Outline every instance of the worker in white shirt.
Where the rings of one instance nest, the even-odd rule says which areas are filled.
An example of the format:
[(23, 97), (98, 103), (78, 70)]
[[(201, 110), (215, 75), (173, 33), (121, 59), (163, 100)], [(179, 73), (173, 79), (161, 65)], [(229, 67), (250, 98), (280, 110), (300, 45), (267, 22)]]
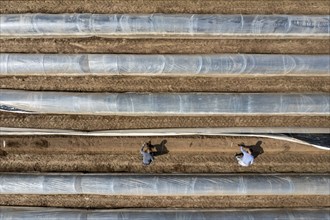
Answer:
[(151, 141), (144, 143), (141, 148), (140, 151), (141, 155), (142, 153), (143, 159), (143, 163), (144, 165), (148, 165), (154, 160), (155, 148), (152, 144), (151, 146)]
[(254, 158), (251, 154), (251, 151), (247, 150), (246, 152), (243, 148), (243, 146), (240, 146), (240, 151), (241, 149), (242, 154), (238, 154), (237, 153), (236, 158), (238, 162), (241, 166), (245, 166), (245, 167), (249, 166), (253, 164)]

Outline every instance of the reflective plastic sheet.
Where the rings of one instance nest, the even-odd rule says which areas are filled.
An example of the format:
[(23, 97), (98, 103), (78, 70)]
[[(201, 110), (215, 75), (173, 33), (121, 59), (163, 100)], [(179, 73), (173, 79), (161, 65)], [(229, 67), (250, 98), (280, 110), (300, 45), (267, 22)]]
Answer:
[(96, 54), (73, 54), (69, 55), (47, 54), (0, 54), (0, 75), (13, 74), (80, 74), (151, 74), (155, 75), (166, 74), (183, 74), (187, 75), (204, 74), (330, 74), (330, 55), (272, 55), (250, 54), (192, 55), (123, 55), (108, 54), (104, 55)]
[(290, 134), (307, 134), (305, 135), (329, 134), (330, 138), (330, 128), (308, 127), (224, 127), (210, 128), (206, 127), (196, 128), (171, 128), (149, 129), (135, 129), (113, 130), (82, 131), (74, 130), (53, 129), (23, 128), (0, 127), (1, 134), (8, 135), (66, 135), (89, 136), (165, 136), (208, 135), (213, 136), (222, 135), (226, 135), (230, 134), (239, 136), (240, 135), (256, 135), (254, 136), (263, 135), (276, 136), (276, 134), (282, 135), (283, 133)]
[[(15, 128), (4, 127), (0, 127), (1, 134), (4, 135), (20, 136), (31, 135), (37, 136), (38, 135), (52, 135), (85, 136), (126, 137), (131, 136), (135, 137), (142, 136), (142, 137), (161, 136), (165, 137), (170, 136), (199, 136), (203, 135), (208, 136), (219, 136), (242, 137), (249, 137), (268, 138), (277, 140), (281, 140), (312, 146), (324, 150), (330, 150), (330, 128), (296, 127), (292, 128), (288, 127), (244, 127), (212, 128), (183, 128), (161, 129), (139, 129), (115, 130), (93, 131), (78, 131), (72, 130), (50, 129)], [(2, 146), (6, 145), (5, 141), (3, 141)]]
[(0, 16), (1, 37), (42, 37), (46, 36), (53, 37), (68, 37), (72, 36), (83, 37), (99, 36), (108, 37), (126, 36), (129, 37), (153, 37), (151, 36), (168, 37), (174, 36), (181, 37), (220, 37), (218, 36), (239, 37), (263, 36), (270, 37), (287, 37), (291, 36), (300, 37), (316, 37), (320, 36), (325, 37), (329, 35), (330, 23), (329, 16), (278, 15), (215, 15), (193, 14), (142, 14), (138, 15), (134, 14), (4, 14)]
[(197, 209), (193, 210), (183, 210), (177, 209), (173, 210), (169, 209), (129, 209), (107, 210), (62, 209), (58, 208), (18, 207), (0, 207), (0, 220), (15, 219), (67, 219), (78, 220), (85, 219), (128, 220), (185, 220), (203, 220), (201, 219), (216, 220), (222, 219), (231, 220), (238, 220), (236, 219), (249, 220), (259, 219), (267, 220), (280, 219), (303, 220), (318, 219), (323, 220), (330, 219), (329, 209), (254, 209), (206, 210), (205, 209), (201, 210)]
[(113, 195), (156, 195), (171, 195), (175, 196), (180, 195), (190, 196), (199, 195), (297, 195), (329, 195), (330, 191), (330, 175), (325, 175), (302, 174), (296, 175), (266, 175), (262, 174), (256, 175), (235, 175), (206, 175), (201, 174), (199, 175), (181, 174), (175, 175), (148, 175), (126, 174), (6, 174), (4, 173), (0, 175), (0, 194), (90, 194)]
[(140, 114), (148, 115), (152, 114), (161, 115), (178, 115), (211, 114), (325, 114), (329, 115), (330, 96), (327, 94), (293, 94), (271, 93), (247, 93), (243, 94), (229, 93), (153, 93), (149, 94), (145, 93), (86, 93), (64, 92), (38, 92), (14, 90), (0, 90), (0, 109), (8, 111), (13, 111), (43, 113), (93, 114)]

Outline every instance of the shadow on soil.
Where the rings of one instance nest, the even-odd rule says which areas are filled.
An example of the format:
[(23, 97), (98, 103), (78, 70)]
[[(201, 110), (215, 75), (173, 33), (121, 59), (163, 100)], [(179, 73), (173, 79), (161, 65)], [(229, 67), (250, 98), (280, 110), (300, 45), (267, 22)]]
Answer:
[[(239, 146), (242, 146), (249, 149), (251, 151), (251, 155), (255, 158), (257, 158), (260, 154), (264, 153), (264, 151), (262, 147), (261, 148), (262, 141), (258, 141), (255, 145), (246, 145), (243, 143), (239, 144)], [(241, 153), (237, 154), (236, 153), (236, 157), (238, 155), (244, 155)]]
[(159, 156), (166, 154), (169, 152), (166, 146), (167, 140), (162, 140), (160, 144), (155, 144), (151, 145), (158, 151), (156, 152), (154, 152), (153, 155), (154, 156), (156, 157)]
[(3, 150), (0, 149), (0, 157), (4, 157), (7, 156), (7, 152)]

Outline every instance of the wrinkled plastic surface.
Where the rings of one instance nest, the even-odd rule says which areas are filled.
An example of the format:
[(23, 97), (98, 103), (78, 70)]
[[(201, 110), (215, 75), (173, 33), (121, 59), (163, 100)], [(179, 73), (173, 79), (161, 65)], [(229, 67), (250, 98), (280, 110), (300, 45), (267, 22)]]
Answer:
[(109, 54), (105, 55), (93, 54), (66, 55), (46, 54), (0, 54), (0, 74), (157, 74), (240, 74), (330, 74), (330, 55), (271, 55), (249, 54), (196, 55), (121, 55)]
[(287, 136), (293, 138), (297, 140), (301, 140), (302, 141), (313, 145), (314, 146), (320, 146), (324, 149), (330, 150), (330, 130), (329, 128), (329, 132), (325, 134), (296, 134), (287, 134)]
[(258, 136), (258, 135), (273, 134), (298, 134), (301, 136), (311, 136), (325, 134), (330, 136), (330, 128), (308, 127), (225, 127), (209, 128), (205, 127), (197, 128), (171, 128), (149, 129), (135, 129), (113, 130), (82, 131), (74, 130), (52, 129), (25, 128), (0, 127), (1, 134), (8, 135), (70, 135), (93, 136), (171, 136), (194, 135), (209, 135), (213, 136), (222, 135), (226, 135), (230, 134), (235, 135), (246, 135), (250, 134)]
[(264, 36), (328, 36), (330, 27), (329, 16), (271, 15), (229, 15), (173, 14), (143, 14), (139, 15), (129, 14), (28, 14), (4, 14), (0, 16), (1, 37), (6, 37), (61, 36), (77, 36), (81, 37), (100, 36), (114, 37), (120, 35), (125, 35), (130, 37), (139, 36), (148, 36), (157, 35), (164, 37), (173, 35), (193, 37), (200, 36)]
[(315, 175), (311, 174), (291, 175), (214, 175), (145, 175), (123, 174), (46, 174), (6, 174), (0, 174), (0, 194), (91, 194), (114, 195), (185, 195), (189, 196), (200, 195), (328, 195), (330, 192), (330, 175)]
[(15, 219), (71, 219), (75, 220), (86, 219), (126, 220), (173, 220), (201, 220), (205, 219), (212, 220), (224, 219), (229, 220), (252, 220), (256, 219), (261, 220), (285, 219), (296, 220), (307, 220), (314, 219), (323, 220), (330, 219), (330, 214), (329, 209), (253, 209), (209, 210), (182, 210), (160, 209), (152, 210), (148, 209), (114, 210), (94, 210), (72, 209), (40, 208), (8, 207), (0, 207), (0, 220)]
[(21, 110), (22, 112), (29, 111), (40, 113), (105, 114), (167, 114), (171, 115), (192, 114), (291, 114), (289, 113), (298, 114), (302, 113), (307, 114), (329, 114), (330, 96), (327, 94), (292, 94), (270, 93), (259, 94), (255, 93), (238, 94), (232, 93), (158, 93), (151, 94), (139, 93), (85, 93), (63, 92), (38, 92), (14, 90), (0, 90), (0, 106), (6, 106)]
[(132, 129), (122, 130), (89, 131), (62, 130), (58, 129), (43, 129), (21, 128), (16, 128), (0, 127), (0, 133), (3, 135), (25, 136), (23, 135), (53, 135), (88, 136), (97, 136), (99, 137), (104, 136), (108, 137), (109, 136), (124, 137), (131, 136), (135, 137), (140, 136), (144, 137), (157, 136), (193, 136), (197, 135), (214, 136), (224, 136), (247, 137), (269, 138), (278, 140), (282, 140), (311, 146), (324, 150), (330, 150), (330, 128), (312, 128), (314, 127), (307, 128), (263, 127), (259, 128), (255, 127), (219, 128), (185, 128), (163, 129), (140, 129), (136, 130)]

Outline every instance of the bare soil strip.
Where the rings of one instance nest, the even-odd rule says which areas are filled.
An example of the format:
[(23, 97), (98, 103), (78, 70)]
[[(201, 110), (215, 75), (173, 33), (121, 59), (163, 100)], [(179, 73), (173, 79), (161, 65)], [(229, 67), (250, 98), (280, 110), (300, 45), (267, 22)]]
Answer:
[(158, 173), (231, 173), (235, 172), (242, 173), (285, 173), (289, 172), (294, 173), (320, 173), (329, 172), (330, 162), (330, 156), (325, 153), (322, 155), (315, 154), (311, 156), (307, 156), (303, 153), (283, 153), (272, 155), (261, 155), (251, 167), (245, 168), (238, 165), (236, 159), (234, 158), (235, 154), (224, 153), (220, 154), (210, 153), (194, 153), (178, 152), (160, 157), (156, 158), (156, 162), (146, 168), (142, 163), (142, 159), (139, 153), (128, 153), (116, 154), (106, 153), (100, 154), (88, 153), (84, 154), (74, 153), (61, 153), (55, 152), (52, 154), (37, 154), (31, 153), (13, 154), (9, 154), (4, 158), (0, 158), (1, 162), (0, 172), (78, 172), (99, 173), (118, 172), (149, 173), (151, 174)]
[(312, 116), (300, 115), (234, 115), (208, 116), (136, 116), (127, 116), (111, 115), (107, 116), (97, 115), (68, 115), (46, 114), (24, 114), (4, 112), (0, 112), (0, 127), (32, 128), (58, 129), (87, 130), (101, 130), (124, 129), (136, 129), (159, 128), (177, 128), (184, 127), (188, 128), (205, 127), (269, 127), (270, 124), (273, 127), (317, 127), (326, 128), (330, 127), (330, 116), (320, 116), (316, 115)]
[[(228, 75), (218, 76), (155, 76), (148, 75), (146, 76), (112, 75), (89, 75), (81, 76), (77, 75), (69, 76), (51, 75), (53, 76), (39, 75), (22, 75), (8, 76), (0, 76), (0, 85), (2, 89), (44, 90), (62, 91), (97, 92), (231, 92), (235, 93), (254, 92), (330, 92), (330, 77), (323, 75), (310, 75), (298, 76), (294, 75), (280, 76), (260, 76), (238, 75), (232, 76)], [(79, 81), (79, 86), (76, 85)]]
[(330, 54), (330, 48), (324, 45), (328, 45), (328, 40), (294, 39), (287, 40), (271, 39), (208, 39), (177, 39), (173, 40), (169, 39), (116, 39), (98, 38), (94, 37), (92, 38), (86, 38), (58, 39), (54, 38), (34, 39), (0, 39), (0, 52), (3, 53), (88, 53), (111, 53), (116, 54), (120, 53), (129, 54), (133, 53), (136, 54), (204, 54), (227, 53), (252, 53), (275, 54)]
[(258, 39), (244, 39), (240, 40), (234, 39), (222, 39), (204, 40), (198, 39), (194, 40), (184, 39), (177, 39), (173, 40), (167, 39), (117, 39), (95, 38), (57, 39), (49, 39), (0, 39), (1, 48), (0, 52), (5, 53), (112, 53), (116, 54), (120, 53), (149, 54), (202, 54), (225, 53), (255, 53), (278, 54), (328, 54), (330, 51), (329, 47), (325, 47), (329, 40), (316, 40), (302, 39), (280, 40)]
[(60, 1), (56, 0), (4, 0), (0, 2), (0, 13), (4, 14), (15, 13), (103, 13), (188, 13), (198, 13), (205, 14), (209, 13), (230, 14), (313, 14), (328, 15), (330, 4), (328, 0), (311, 0), (307, 1), (299, 0), (249, 0), (251, 1), (241, 0), (230, 1), (224, 0), (165, 0), (111, 0), (107, 1), (101, 0), (75, 0), (77, 1), (69, 0)]
[[(326, 151), (305, 145), (279, 140), (265, 138), (218, 136), (213, 137), (203, 136), (156, 137), (93, 137), (71, 136), (1, 136), (1, 144), (4, 140), (7, 147), (1, 145), (0, 149), (2, 153), (0, 172), (29, 172), (33, 171), (44, 172), (91, 172), (95, 173), (114, 172), (155, 173), (242, 173), (270, 173), (274, 172), (281, 173), (295, 172), (304, 173), (322, 173), (330, 171), (330, 156)], [(234, 157), (239, 151), (238, 144), (242, 142), (248, 145), (253, 145), (260, 141), (265, 153), (257, 157), (252, 167), (240, 167)], [(150, 140), (155, 144), (159, 144), (166, 139), (164, 154), (157, 156), (151, 166), (143, 166), (141, 156), (139, 152), (142, 142)]]
[(6, 136), (2, 135), (0, 140), (7, 142), (5, 148), (0, 142), (0, 148), (10, 153), (24, 153), (51, 154), (55, 151), (59, 153), (71, 152), (72, 153), (93, 153), (97, 154), (110, 153), (118, 153), (122, 154), (123, 152), (132, 153), (139, 152), (140, 146), (145, 142), (149, 140), (154, 144), (158, 144), (166, 140), (165, 146), (171, 152), (188, 152), (192, 151), (198, 153), (205, 152), (234, 153), (239, 151), (238, 144), (243, 142), (247, 145), (253, 145), (262, 140), (261, 147), (265, 147), (267, 152), (287, 152), (306, 152), (304, 153), (312, 152), (326, 155), (327, 152), (307, 145), (288, 141), (262, 137), (216, 136), (205, 136), (201, 135), (191, 136), (139, 136), (135, 137), (129, 136), (117, 136), (99, 137), (95, 136), (45, 135), (36, 136), (32, 135), (16, 136)]
[(74, 208), (138, 208), (142, 207), (147, 208), (219, 208), (230, 208), (234, 207), (239, 208), (289, 208), (318, 207), (318, 208), (330, 206), (330, 201), (328, 196), (195, 196), (191, 197), (183, 196), (113, 196), (91, 195), (29, 195), (16, 194), (12, 195), (1, 195), (0, 200), (0, 205), (13, 206), (51, 207)]

